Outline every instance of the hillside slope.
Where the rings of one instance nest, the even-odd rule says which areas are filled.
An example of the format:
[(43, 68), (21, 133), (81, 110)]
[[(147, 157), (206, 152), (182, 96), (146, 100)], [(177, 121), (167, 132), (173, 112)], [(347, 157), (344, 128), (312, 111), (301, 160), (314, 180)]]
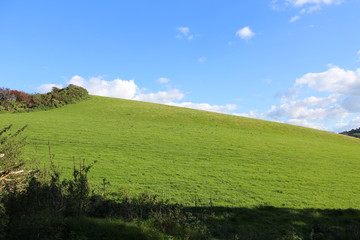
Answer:
[(0, 127), (13, 123), (16, 128), (29, 123), (26, 133), (29, 138), (25, 153), (27, 157), (41, 159), (41, 164), (48, 164), (48, 140), (57, 164), (64, 168), (65, 175), (70, 173), (74, 160), (85, 159), (89, 163), (98, 161), (90, 175), (93, 183), (100, 183), (102, 178), (110, 179), (112, 189), (125, 188), (137, 193), (146, 191), (188, 205), (200, 204), (223, 206), (244, 206), (248, 207), (261, 204), (267, 204), (278, 207), (307, 208), (359, 208), (360, 204), (360, 157), (360, 140), (332, 133), (283, 124), (195, 110), (127, 100), (92, 96), (89, 100), (49, 111), (0, 115)]

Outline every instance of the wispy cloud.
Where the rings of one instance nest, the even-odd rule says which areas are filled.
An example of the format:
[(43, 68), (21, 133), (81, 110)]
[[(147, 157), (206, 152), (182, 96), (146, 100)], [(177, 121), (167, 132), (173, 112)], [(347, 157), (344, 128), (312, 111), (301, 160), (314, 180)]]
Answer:
[(273, 81), (273, 79), (269, 77), (264, 79), (263, 78), (263, 82), (267, 84), (271, 84)]
[(237, 36), (242, 39), (247, 40), (248, 40), (255, 36), (256, 34), (257, 33), (253, 32), (249, 26), (245, 26), (247, 27), (244, 27), (240, 29), (236, 32), (236, 36)]
[(207, 58), (206, 57), (202, 57), (198, 59), (198, 62), (203, 63), (207, 61)]
[(190, 33), (190, 28), (188, 27), (178, 27), (177, 30), (179, 33), (180, 34), (176, 35), (176, 38), (181, 39), (186, 38), (184, 39), (192, 40), (194, 36)]
[(233, 111), (238, 107), (234, 104), (218, 105), (213, 105), (206, 103), (198, 103), (187, 102), (183, 102), (179, 103), (174, 103), (169, 105), (190, 108), (208, 111), (215, 112), (230, 113), (228, 112)]
[(64, 86), (60, 84), (44, 84), (42, 85), (38, 87), (37, 86), (37, 91), (41, 93), (45, 93), (51, 91), (53, 87), (60, 88), (61, 88)]
[(156, 80), (156, 81), (161, 84), (169, 83), (171, 80), (167, 78), (163, 77), (159, 78)]
[(281, 102), (286, 102), (291, 101), (295, 99), (299, 92), (299, 89), (295, 88), (291, 88), (289, 89), (285, 92), (280, 92), (275, 94), (275, 97), (279, 99), (280, 99)]
[(178, 101), (182, 100), (184, 97), (186, 95), (179, 90), (177, 89), (171, 89), (167, 91), (161, 91), (153, 93), (152, 92), (148, 93), (140, 93), (136, 95), (132, 98), (130, 99), (136, 100), (150, 102), (165, 104), (169, 104)]
[(293, 17), (288, 21), (291, 23), (293, 23), (297, 21), (301, 18), (299, 15), (297, 15)]
[(346, 131), (353, 129), (359, 128), (360, 124), (360, 117), (355, 117), (347, 121), (342, 121), (338, 123), (335, 125), (335, 129), (339, 132)]
[(297, 10), (298, 14), (292, 17), (289, 21), (291, 24), (297, 21), (302, 17), (299, 15), (305, 14), (309, 14), (320, 10), (325, 6), (335, 5), (339, 5), (346, 0), (273, 0), (271, 5), (274, 10), (282, 10), (292, 8)]
[(298, 7), (302, 7), (312, 5), (312, 6), (317, 5), (328, 5), (339, 4), (343, 2), (343, 0), (285, 0), (289, 3), (294, 6)]

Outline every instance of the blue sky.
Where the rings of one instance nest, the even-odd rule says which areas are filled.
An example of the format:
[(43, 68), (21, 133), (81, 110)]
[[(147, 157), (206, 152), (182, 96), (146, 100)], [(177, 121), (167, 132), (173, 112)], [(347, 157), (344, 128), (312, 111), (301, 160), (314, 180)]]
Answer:
[(257, 1), (213, 0), (192, 0), (170, 1), (161, 0), (103, 1), (64, 0), (60, 1), (38, 0), (29, 1), (11, 0), (0, 0), (0, 86), (21, 90), (31, 93), (48, 91), (53, 86), (65, 86), (70, 83), (80, 85), (88, 89), (91, 94), (147, 101), (219, 112), (288, 123), (333, 131), (337, 131), (360, 127), (360, 0), (261, 0)]

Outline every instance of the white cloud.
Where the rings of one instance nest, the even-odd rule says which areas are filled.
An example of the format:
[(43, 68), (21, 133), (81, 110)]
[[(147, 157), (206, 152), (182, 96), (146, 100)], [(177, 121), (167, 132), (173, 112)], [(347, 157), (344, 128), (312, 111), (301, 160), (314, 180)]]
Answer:
[(280, 99), (282, 101), (280, 102), (285, 102), (289, 101), (294, 100), (299, 92), (299, 89), (295, 88), (291, 88), (286, 91), (287, 92), (281, 93), (277, 93), (275, 96), (275, 97)]
[(360, 69), (354, 70), (356, 71), (346, 70), (342, 69), (336, 66), (333, 66), (328, 71), (317, 73), (309, 73), (304, 75), (300, 78), (296, 80), (296, 86), (306, 85), (311, 88), (321, 91), (341, 93), (341, 94), (360, 95)]
[(240, 37), (241, 39), (248, 40), (255, 36), (256, 34), (257, 33), (253, 32), (249, 26), (247, 26), (240, 29), (236, 32), (236, 36)]
[(52, 91), (53, 86), (54, 87), (61, 88), (64, 86), (57, 84), (44, 84), (38, 87), (37, 88), (36, 90), (40, 93), (46, 93)]
[(251, 110), (250, 112), (246, 113), (233, 113), (233, 115), (238, 116), (246, 117), (251, 118), (261, 119), (261, 115), (256, 112), (257, 111)]
[[(272, 120), (298, 125), (335, 131), (358, 123), (358, 121), (346, 121), (346, 119), (356, 119), (360, 118), (360, 69), (354, 70), (347, 70), (334, 66), (330, 65), (328, 70), (323, 72), (308, 73), (299, 78), (295, 82), (294, 87), (290, 88), (287, 92), (275, 95), (280, 98), (281, 104), (273, 106), (268, 110), (262, 113), (258, 113), (251, 111), (240, 115), (256, 118)], [(300, 97), (304, 93), (313, 93), (313, 96)], [(322, 95), (320, 97), (315, 95)]]
[(290, 23), (292, 23), (300, 19), (300, 15), (303, 14), (308, 14), (321, 10), (323, 6), (338, 5), (345, 1), (343, 0), (273, 0), (271, 4), (272, 9), (277, 10), (282, 10), (290, 8), (294, 8), (298, 10), (298, 14), (290, 19)]
[(207, 61), (207, 58), (206, 57), (202, 57), (198, 59), (198, 62), (203, 63)]
[(100, 77), (93, 77), (88, 80), (80, 76), (76, 75), (69, 80), (64, 84), (60, 85), (48, 84), (44, 84), (38, 87), (37, 90), (42, 93), (46, 92), (50, 90), (52, 86), (56, 86), (62, 88), (70, 84), (73, 84), (87, 89), (90, 94), (93, 95), (111, 97), (129, 99), (133, 99), (140, 91), (140, 90), (133, 80), (126, 80), (116, 79), (112, 81), (108, 81), (104, 80)]
[(190, 108), (208, 111), (215, 112), (227, 113), (227, 112), (235, 110), (238, 107), (234, 104), (218, 105), (211, 105), (207, 103), (197, 103), (187, 102), (184, 102), (180, 103), (172, 103), (168, 105), (170, 105), (188, 108)]
[(338, 132), (348, 131), (352, 129), (355, 129), (360, 127), (360, 117), (355, 117), (349, 120), (350, 121), (344, 122), (342, 121), (336, 124), (334, 128), (335, 131)]
[(346, 109), (348, 112), (353, 113), (360, 113), (360, 96), (347, 96), (341, 103), (345, 110)]
[(340, 119), (346, 117), (348, 113), (340, 104), (336, 103), (337, 97), (335, 96), (330, 96), (326, 98), (309, 97), (309, 98), (293, 101), (276, 106), (272, 106), (271, 109), (266, 112), (262, 115), (263, 118), (272, 119), (279, 121), (285, 121), (288, 119), (311, 120), (318, 121), (330, 121), (335, 118)]
[(323, 130), (326, 130), (326, 127), (322, 124), (318, 123), (310, 122), (304, 119), (290, 119), (285, 122), (285, 123), (306, 127), (311, 128)]
[[(91, 94), (96, 95), (123, 98), (164, 104), (210, 111), (226, 113), (254, 118), (264, 119), (309, 127), (335, 131), (358, 127), (360, 116), (360, 69), (354, 70), (348, 70), (335, 66), (330, 65), (328, 71), (308, 73), (295, 80), (294, 86), (284, 93), (280, 93), (276, 95), (280, 100), (279, 105), (272, 106), (269, 110), (259, 113), (252, 111), (240, 114), (235, 114), (236, 105), (231, 104), (221, 105), (213, 105), (206, 103), (196, 103), (183, 101), (186, 95), (178, 89), (168, 86), (168, 90), (164, 91), (153, 92), (145, 90), (137, 86), (134, 80), (126, 80), (116, 79), (111, 81), (107, 81), (99, 77), (87, 79), (77, 76), (73, 77), (63, 85), (45, 84), (37, 89), (42, 92), (51, 91), (52, 86), (62, 87), (68, 84), (73, 84), (81, 86), (87, 89)], [(161, 83), (167, 83), (169, 79), (160, 77), (157, 81)]]
[(193, 39), (193, 35), (190, 32), (190, 28), (188, 27), (178, 27), (177, 29), (179, 33), (176, 37), (176, 38), (181, 39), (185, 38), (189, 40), (192, 40)]
[(167, 83), (171, 81), (170, 79), (163, 77), (162, 77), (158, 79), (157, 78), (157, 82), (161, 84)]
[(290, 23), (294, 23), (295, 22), (301, 18), (299, 15), (297, 15), (293, 17), (289, 20)]
[(314, 107), (312, 106), (319, 107), (325, 107), (333, 103), (336, 103), (340, 95), (334, 94), (327, 97), (323, 98), (313, 96), (300, 100), (294, 101), (295, 105), (298, 105), (308, 107)]
[(112, 81), (106, 81), (99, 77), (93, 77), (87, 80), (79, 76), (74, 76), (66, 83), (72, 84), (83, 87), (88, 90), (90, 94), (95, 95), (101, 96), (114, 97), (128, 99), (132, 99), (139, 91), (138, 87), (133, 80), (126, 80), (116, 79)]
[(143, 101), (157, 103), (165, 104), (169, 104), (173, 102), (174, 101), (179, 101), (184, 98), (185, 95), (180, 91), (177, 89), (171, 89), (173, 90), (165, 91), (161, 91), (154, 93), (141, 93), (137, 95), (132, 99), (137, 100)]
[(294, 6), (298, 7), (302, 7), (308, 5), (326, 5), (339, 4), (343, 2), (343, 0), (288, 0), (286, 1)]
[[(80, 86), (88, 90), (91, 95), (95, 95), (102, 96), (142, 101), (157, 103), (175, 106), (198, 109), (201, 110), (225, 113), (236, 109), (236, 105), (232, 104), (222, 105), (213, 105), (206, 103), (181, 102), (185, 96), (179, 89), (173, 88), (166, 91), (150, 92), (146, 92), (137, 86), (134, 80), (126, 80), (116, 79), (108, 82), (100, 77), (93, 77), (87, 80), (85, 78), (76, 75), (64, 84), (60, 85), (50, 84), (46, 84), (42, 85), (37, 88), (39, 92), (48, 92), (55, 86), (61, 88), (66, 86), (69, 84)], [(159, 78), (157, 81), (161, 83), (166, 83), (170, 81), (168, 78)]]

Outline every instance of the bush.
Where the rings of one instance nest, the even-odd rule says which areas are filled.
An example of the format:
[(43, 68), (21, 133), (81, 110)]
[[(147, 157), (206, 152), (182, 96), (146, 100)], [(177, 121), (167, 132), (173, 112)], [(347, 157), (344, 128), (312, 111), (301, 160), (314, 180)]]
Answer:
[(0, 131), (0, 187), (0, 198), (4, 190), (17, 189), (21, 189), (24, 185), (29, 173), (32, 173), (24, 170), (24, 162), (20, 157), (21, 152), (21, 148), (25, 145), (26, 137), (18, 140), (18, 136), (24, 131), (27, 126), (22, 127), (14, 133), (11, 132), (12, 126), (11, 124)]
[(15, 90), (11, 90), (7, 88), (0, 88), (0, 112), (14, 112), (29, 111), (37, 109), (42, 110), (57, 108), (67, 104), (75, 103), (88, 97), (88, 93), (86, 89), (70, 84), (68, 87), (61, 89), (54, 87), (52, 91), (45, 94), (35, 94), (31, 95), (23, 92)]
[[(0, 239), (87, 239), (118, 239), (114, 236), (121, 236), (126, 239), (137, 239), (162, 238), (166, 235), (172, 236), (176, 239), (203, 239), (209, 235), (206, 226), (194, 215), (190, 211), (186, 211), (181, 205), (170, 205), (167, 201), (159, 200), (157, 196), (144, 193), (134, 197), (129, 197), (125, 194), (108, 194), (112, 197), (107, 199), (106, 187), (109, 183), (105, 178), (103, 181), (102, 194), (97, 194), (91, 190), (88, 181), (88, 174), (93, 165), (86, 166), (83, 161), (77, 169), (74, 166), (72, 180), (62, 180), (59, 173), (55, 167), (51, 164), (51, 171), (41, 171), (42, 175), (28, 174), (33, 172), (29, 172), (20, 178), (17, 174), (15, 180), (9, 182), (14, 184), (4, 184), (0, 196)], [(2, 176), (12, 177), (8, 173), (17, 172), (25, 167), (23, 161), (19, 161), (22, 147), (25, 143), (25, 138), (19, 140), (18, 136), (23, 132), (26, 126), (13, 133), (11, 131), (11, 125), (0, 131), (0, 151), (6, 154), (2, 157), (7, 161), (1, 161)], [(85, 228), (82, 224), (92, 225), (91, 229)], [(116, 218), (118, 222), (112, 222), (107, 218)], [(107, 232), (113, 230), (113, 235)], [(101, 232), (94, 232), (97, 228)]]

